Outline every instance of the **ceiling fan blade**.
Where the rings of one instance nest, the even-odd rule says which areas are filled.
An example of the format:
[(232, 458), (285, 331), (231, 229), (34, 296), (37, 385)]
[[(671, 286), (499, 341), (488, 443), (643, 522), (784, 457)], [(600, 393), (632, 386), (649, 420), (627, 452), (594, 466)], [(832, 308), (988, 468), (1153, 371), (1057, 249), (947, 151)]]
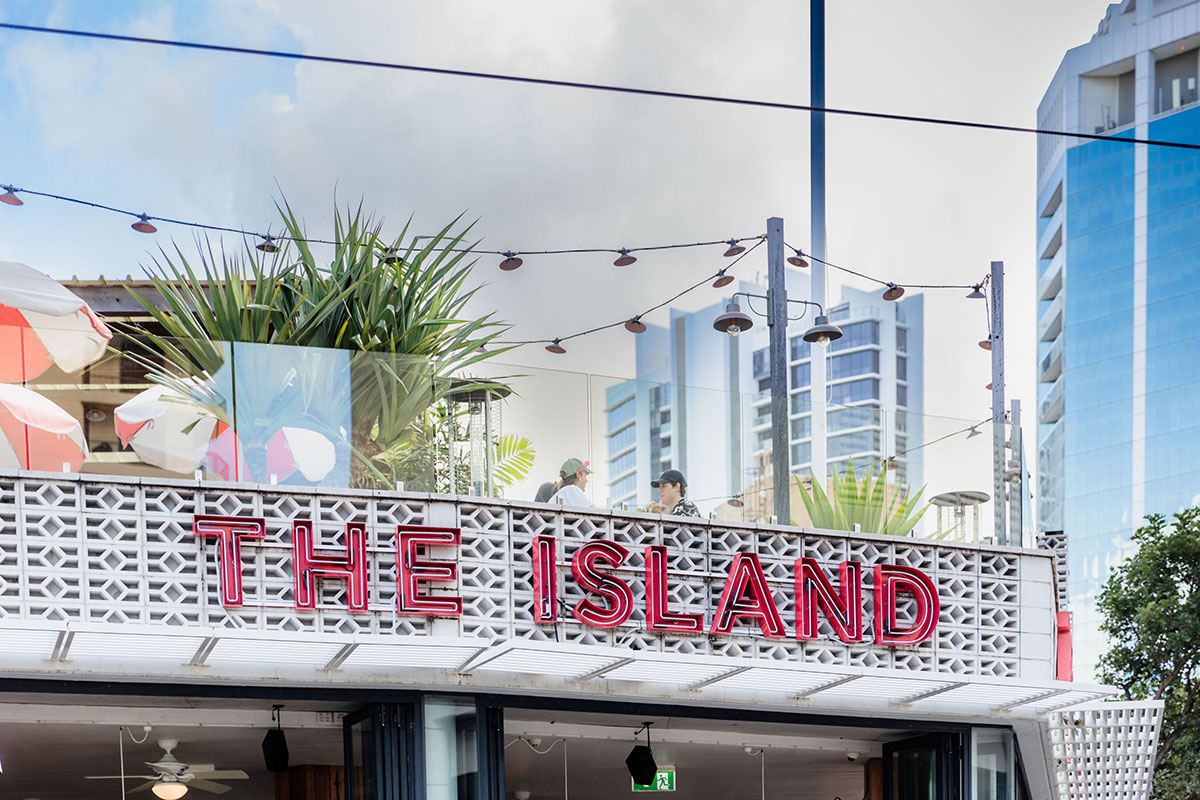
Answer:
[(248, 779), (249, 777), (247, 773), (241, 770), (216, 770), (194, 771), (189, 770), (195, 779), (213, 779), (220, 780), (243, 779)]
[(119, 779), (123, 778), (128, 779), (154, 779), (158, 776), (144, 775), (134, 775), (128, 774), (123, 776), (119, 775), (87, 776), (84, 777), (87, 779)]
[(157, 777), (127, 791), (130, 793), (140, 792), (148, 790), (159, 782)]
[(192, 789), (197, 789), (215, 794), (223, 794), (230, 791), (231, 787), (210, 781), (201, 779), (193, 779), (185, 784)]

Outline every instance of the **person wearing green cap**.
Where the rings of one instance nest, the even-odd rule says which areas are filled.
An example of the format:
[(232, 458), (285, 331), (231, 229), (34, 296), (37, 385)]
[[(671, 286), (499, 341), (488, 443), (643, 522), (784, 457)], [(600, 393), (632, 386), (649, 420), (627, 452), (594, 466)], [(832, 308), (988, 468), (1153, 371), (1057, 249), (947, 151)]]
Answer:
[(585, 492), (589, 477), (592, 472), (588, 462), (575, 458), (569, 458), (562, 464), (555, 492), (549, 502), (575, 507), (588, 507), (592, 505)]

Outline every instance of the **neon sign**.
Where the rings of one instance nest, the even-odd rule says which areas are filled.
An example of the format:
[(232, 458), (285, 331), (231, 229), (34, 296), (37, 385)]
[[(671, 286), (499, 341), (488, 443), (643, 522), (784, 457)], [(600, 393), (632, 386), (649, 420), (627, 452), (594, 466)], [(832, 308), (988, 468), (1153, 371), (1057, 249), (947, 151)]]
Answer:
[[(709, 621), (701, 613), (672, 610), (669, 599), (671, 578), (666, 547), (652, 544), (644, 549), (644, 612), (646, 630), (682, 634), (719, 636), (732, 634), (735, 626), (753, 625), (767, 639), (790, 636), (756, 553), (735, 553), (721, 582), (719, 599)], [(463, 612), (463, 598), (449, 592), (458, 582), (458, 560), (431, 557), (430, 548), (457, 551), (462, 541), (459, 528), (401, 525), (396, 528), (397, 614), (459, 618)], [(840, 641), (853, 644), (863, 640), (863, 563), (851, 560), (838, 565), (837, 584), (814, 558), (797, 558), (794, 571), (795, 602), (794, 637), (801, 640), (818, 639), (822, 617)], [(926, 573), (905, 565), (875, 564), (870, 567), (873, 597), (873, 642), (889, 647), (915, 645), (933, 636), (941, 609), (936, 586)], [(366, 529), (362, 523), (347, 523), (344, 550), (315, 549), (312, 522), (296, 520), (292, 526), (294, 605), (298, 610), (316, 609), (319, 581), (344, 581), (347, 608), (352, 613), (369, 613)], [(630, 550), (615, 542), (593, 539), (576, 548), (570, 563), (570, 576), (585, 595), (569, 612), (576, 621), (594, 628), (613, 628), (628, 622), (638, 601), (630, 584), (614, 573), (629, 561)], [(198, 539), (215, 540), (220, 601), (225, 608), (240, 608), (244, 603), (241, 545), (244, 540), (264, 540), (267, 527), (263, 518), (194, 515), (193, 532)], [(554, 537), (535, 536), (531, 548), (534, 623), (548, 625), (560, 622), (558, 543)], [(909, 613), (905, 619), (897, 612), (907, 596)]]

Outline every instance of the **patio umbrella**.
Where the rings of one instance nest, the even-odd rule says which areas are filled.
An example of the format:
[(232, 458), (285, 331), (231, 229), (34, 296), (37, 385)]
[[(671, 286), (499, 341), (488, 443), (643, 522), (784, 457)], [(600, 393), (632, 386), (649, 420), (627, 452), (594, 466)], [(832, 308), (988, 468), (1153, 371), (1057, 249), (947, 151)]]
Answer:
[(144, 462), (173, 472), (192, 473), (203, 464), (218, 421), (195, 404), (181, 397), (176, 391), (164, 386), (155, 386), (138, 394), (114, 410), (114, 425), (122, 445), (133, 449)]
[(88, 453), (80, 422), (56, 404), (33, 391), (18, 385), (0, 384), (0, 468), (77, 472)]
[(272, 437), (267, 446), (267, 459), (268, 471), (281, 481), (298, 471), (308, 482), (317, 482), (326, 477), (336, 464), (336, 453), (334, 444), (322, 434), (307, 429), (285, 426)]
[(111, 332), (84, 301), (49, 276), (23, 264), (0, 261), (0, 383), (33, 380), (54, 363), (67, 373), (74, 373), (100, 358), (112, 336)]

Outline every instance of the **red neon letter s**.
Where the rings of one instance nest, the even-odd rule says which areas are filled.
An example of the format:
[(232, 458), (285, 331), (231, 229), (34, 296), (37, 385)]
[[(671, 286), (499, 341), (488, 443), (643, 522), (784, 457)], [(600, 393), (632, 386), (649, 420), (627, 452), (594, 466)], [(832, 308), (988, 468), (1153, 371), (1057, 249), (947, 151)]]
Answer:
[(199, 538), (213, 538), (218, 540), (217, 558), (219, 591), (222, 605), (228, 608), (242, 607), (244, 599), (241, 571), (240, 539), (263, 539), (265, 535), (265, 522), (264, 518), (203, 515), (193, 515), (193, 534)]
[(572, 563), (572, 572), (577, 583), (586, 591), (604, 598), (609, 602), (607, 607), (599, 605), (587, 598), (580, 601), (572, 611), (576, 619), (589, 626), (601, 628), (615, 627), (627, 621), (631, 615), (633, 603), (632, 591), (624, 581), (597, 571), (597, 562), (601, 562), (612, 568), (617, 568), (624, 564), (628, 556), (627, 550), (618, 544), (606, 541), (591, 541), (576, 550)]
[[(874, 587), (875, 607), (874, 630), (876, 643), (891, 646), (897, 646), (917, 644), (929, 638), (935, 630), (940, 612), (940, 604), (936, 587), (928, 576), (919, 570), (908, 566), (883, 564), (874, 566)], [(916, 611), (912, 625), (906, 629), (898, 628), (896, 616), (897, 595), (900, 590), (910, 594), (914, 597)]]
[(748, 617), (758, 620), (763, 636), (780, 639), (787, 634), (755, 553), (740, 553), (735, 555), (709, 634), (730, 634), (737, 617)]
[(295, 604), (298, 609), (311, 610), (316, 608), (317, 596), (317, 578), (346, 580), (346, 603), (352, 612), (368, 612), (368, 592), (365, 524), (358, 522), (346, 523), (345, 540), (346, 552), (344, 556), (327, 551), (315, 552), (312, 522), (306, 521), (294, 521), (293, 529)]
[(662, 546), (648, 546), (645, 553), (646, 628), (651, 631), (690, 633), (704, 633), (703, 615), (672, 612), (668, 609), (669, 600), (667, 588), (668, 580), (668, 572), (666, 548)]
[(397, 600), (398, 613), (404, 614), (434, 616), (461, 617), (463, 608), (462, 597), (455, 595), (436, 595), (422, 594), (420, 590), (421, 581), (457, 583), (457, 562), (424, 560), (417, 558), (417, 547), (421, 545), (458, 548), (461, 538), (460, 528), (444, 528), (409, 525), (400, 525), (397, 529), (397, 565), (399, 589)]
[(828, 621), (841, 641), (848, 643), (861, 642), (862, 636), (861, 563), (854, 561), (842, 562), (839, 568), (840, 580), (840, 595), (834, 591), (831, 583), (815, 559), (802, 557), (795, 564), (797, 630), (796, 638), (801, 640), (816, 639), (818, 634), (818, 607), (822, 608)]
[(550, 536), (535, 536), (533, 541), (532, 554), (534, 592), (534, 603), (533, 616), (536, 624), (554, 623), (558, 620), (557, 597), (557, 544), (555, 538)]

